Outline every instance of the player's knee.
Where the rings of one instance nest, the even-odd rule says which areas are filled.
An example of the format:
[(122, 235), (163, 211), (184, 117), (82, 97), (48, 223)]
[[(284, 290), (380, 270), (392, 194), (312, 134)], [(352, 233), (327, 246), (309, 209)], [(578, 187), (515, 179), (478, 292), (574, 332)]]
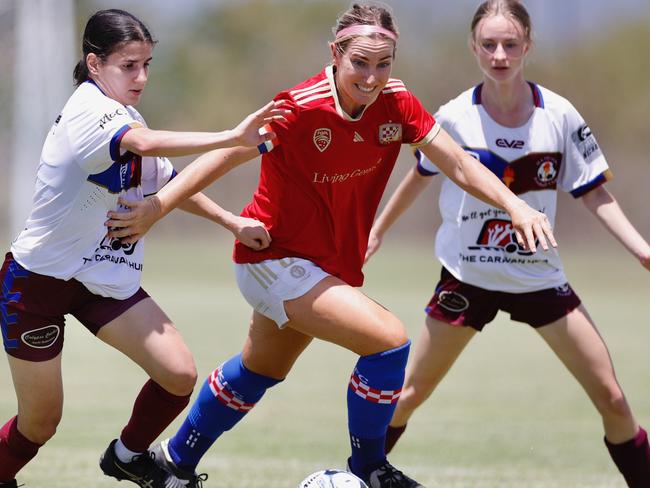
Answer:
[(395, 317), (388, 326), (383, 328), (380, 340), (382, 344), (382, 350), (389, 350), (398, 348), (404, 345), (408, 342), (408, 339), (404, 325)]
[(631, 416), (631, 409), (622, 391), (618, 388), (614, 391), (608, 392), (599, 399), (597, 403), (597, 407), (601, 414), (605, 416), (627, 417)]
[(399, 401), (404, 406), (402, 407), (410, 411), (414, 410), (424, 403), (430, 395), (430, 390), (416, 387), (415, 385), (408, 385), (403, 388)]
[(55, 435), (59, 423), (62, 415), (60, 409), (53, 409), (50, 411), (46, 411), (25, 418), (25, 415), (21, 415), (19, 419), (19, 431), (29, 440), (37, 444), (44, 444)]
[(162, 387), (170, 393), (179, 396), (189, 395), (193, 390), (196, 384), (198, 376), (194, 361), (189, 361), (178, 365), (174, 368), (167, 372), (163, 381), (158, 382)]

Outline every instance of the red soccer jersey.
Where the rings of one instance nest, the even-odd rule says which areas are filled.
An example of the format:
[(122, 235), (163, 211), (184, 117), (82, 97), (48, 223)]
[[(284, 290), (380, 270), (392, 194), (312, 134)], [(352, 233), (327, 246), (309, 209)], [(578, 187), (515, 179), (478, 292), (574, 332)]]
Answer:
[(234, 260), (238, 263), (250, 263), (286, 257), (301, 257), (314, 262), (324, 270), (353, 286), (360, 286), (363, 282), (362, 268), (368, 237), (378, 205), (402, 144), (424, 145), (430, 142), (437, 133), (439, 127), (432, 115), (427, 112), (417, 98), (409, 92), (400, 80), (391, 79), (376, 100), (358, 118), (353, 119), (341, 109), (335, 86), (332, 66), (290, 90), (281, 93), (275, 98), (288, 100), (292, 113), (286, 122), (274, 123), (272, 127), (278, 138), (263, 148), (260, 182), (251, 202), (244, 209), (241, 215), (259, 220), (265, 224), (272, 238), (270, 247), (262, 251), (254, 251), (237, 241), (234, 250)]

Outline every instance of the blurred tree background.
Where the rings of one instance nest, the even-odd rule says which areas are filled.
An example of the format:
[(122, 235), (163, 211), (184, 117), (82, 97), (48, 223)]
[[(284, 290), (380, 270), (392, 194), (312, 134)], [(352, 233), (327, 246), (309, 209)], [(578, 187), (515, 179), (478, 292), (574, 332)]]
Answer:
[[(76, 0), (78, 40), (88, 16), (100, 8), (123, 7), (145, 20), (158, 40), (146, 93), (139, 108), (152, 128), (196, 130), (219, 130), (233, 126), (244, 116), (284, 89), (319, 71), (330, 59), (328, 44), (336, 17), (351, 3), (337, 0), (245, 0), (231, 1), (197, 0), (174, 1)], [(645, 50), (650, 46), (650, 5), (647, 0), (625, 0), (615, 3), (604, 0), (532, 0), (527, 2), (536, 30), (537, 45), (529, 59), (526, 76), (570, 99), (590, 124), (609, 161), (616, 178), (608, 185), (636, 226), (650, 239), (647, 142), (650, 136), (646, 119), (650, 108), (650, 58)], [(393, 76), (403, 79), (431, 111), (481, 79), (467, 45), (469, 21), (479, 1), (467, 0), (388, 0), (396, 14), (401, 35)], [(12, 61), (15, 54), (13, 42), (13, 13), (17, 0), (0, 0), (0, 149), (4, 157), (0, 161), (1, 174), (6, 176), (11, 158)], [(580, 204), (572, 204), (573, 198), (563, 194), (557, 227), (561, 243), (581, 242), (590, 237), (612, 243)], [(259, 162), (243, 166), (209, 188), (206, 193), (236, 213), (249, 199), (256, 184)], [(398, 225), (398, 235), (430, 239), (438, 220), (437, 196), (432, 189)], [(208, 224), (190, 216), (174, 215), (158, 225), (162, 233), (193, 235), (215, 232)], [(412, 163), (406, 149), (389, 186), (393, 188)], [(0, 184), (0, 201), (4, 209), (11, 193), (4, 176)], [(9, 243), (6, 230), (7, 215), (0, 211), (0, 243)], [(174, 164), (181, 169), (191, 159), (179, 159)]]

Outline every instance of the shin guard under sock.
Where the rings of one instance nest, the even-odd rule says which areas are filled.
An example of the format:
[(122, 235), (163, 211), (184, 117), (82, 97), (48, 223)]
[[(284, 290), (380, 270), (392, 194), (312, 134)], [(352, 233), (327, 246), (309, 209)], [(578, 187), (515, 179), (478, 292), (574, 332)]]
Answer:
[(171, 394), (151, 379), (144, 385), (135, 401), (131, 417), (121, 433), (121, 439), (123, 443), (129, 450), (141, 453), (147, 450), (151, 444), (162, 432), (180, 413), (189, 403), (190, 395), (178, 396)]
[(193, 471), (201, 458), (221, 434), (235, 426), (262, 397), (266, 390), (281, 381), (252, 372), (243, 365), (240, 354), (230, 359), (214, 371), (205, 382), (186, 419), (179, 430), (169, 443), (169, 452), (175, 464), (184, 469)]
[(351, 377), (347, 396), (348, 406), (348, 420), (352, 449), (350, 465), (353, 472), (361, 474), (365, 478), (369, 472), (383, 463), (386, 457), (384, 448), (387, 427), (393, 415), (397, 401), (401, 393), (410, 346), (410, 341), (397, 348), (360, 358)]
[(0, 430), (0, 483), (10, 481), (14, 479), (16, 475), (29, 461), (35, 457), (41, 445), (31, 441), (18, 431), (17, 424), (17, 417), (12, 417)]

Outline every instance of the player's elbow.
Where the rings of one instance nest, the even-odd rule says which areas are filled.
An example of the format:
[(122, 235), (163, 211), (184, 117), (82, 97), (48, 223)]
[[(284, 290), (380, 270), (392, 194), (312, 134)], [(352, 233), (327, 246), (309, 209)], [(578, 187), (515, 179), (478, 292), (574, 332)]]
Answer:
[(122, 144), (130, 151), (141, 156), (155, 156), (159, 154), (161, 148), (160, 139), (156, 132), (145, 128), (140, 129), (135, 129), (126, 134)]

